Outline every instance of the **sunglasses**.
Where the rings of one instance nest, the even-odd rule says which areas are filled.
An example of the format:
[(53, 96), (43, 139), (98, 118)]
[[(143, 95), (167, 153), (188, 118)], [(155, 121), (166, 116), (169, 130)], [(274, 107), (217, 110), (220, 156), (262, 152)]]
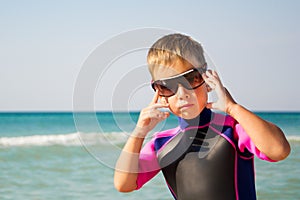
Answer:
[(194, 68), (183, 73), (169, 78), (158, 80), (152, 82), (152, 87), (154, 91), (158, 90), (159, 91), (159, 95), (163, 97), (170, 97), (177, 93), (178, 88), (178, 84), (181, 84), (185, 89), (192, 90), (197, 88), (204, 84), (205, 81), (203, 79), (199, 71), (199, 69)]

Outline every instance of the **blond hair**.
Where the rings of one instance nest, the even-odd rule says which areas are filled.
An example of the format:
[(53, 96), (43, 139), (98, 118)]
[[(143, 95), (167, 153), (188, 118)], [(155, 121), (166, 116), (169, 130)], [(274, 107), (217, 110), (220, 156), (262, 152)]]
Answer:
[(172, 65), (179, 62), (183, 64), (190, 65), (196, 68), (202, 68), (204, 72), (206, 69), (206, 63), (203, 49), (200, 43), (194, 40), (189, 36), (184, 35), (182, 34), (176, 33), (174, 34), (166, 35), (155, 42), (149, 50), (148, 53), (147, 59), (149, 70), (153, 78), (153, 72), (155, 67), (160, 65), (161, 66), (165, 66), (172, 67)]

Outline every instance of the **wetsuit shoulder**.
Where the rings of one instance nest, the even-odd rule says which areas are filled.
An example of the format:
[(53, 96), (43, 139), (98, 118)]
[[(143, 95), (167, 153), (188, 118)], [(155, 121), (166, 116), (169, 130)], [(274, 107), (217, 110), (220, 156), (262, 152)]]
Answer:
[(154, 147), (155, 151), (159, 151), (164, 145), (180, 131), (180, 128), (178, 127), (171, 129), (156, 133), (154, 137)]

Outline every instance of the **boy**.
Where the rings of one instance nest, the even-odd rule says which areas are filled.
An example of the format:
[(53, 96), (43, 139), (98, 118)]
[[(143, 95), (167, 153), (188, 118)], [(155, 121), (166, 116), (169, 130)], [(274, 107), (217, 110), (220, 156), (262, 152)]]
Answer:
[[(206, 69), (206, 63), (201, 45), (188, 36), (180, 34), (172, 34), (163, 37), (153, 44), (149, 51), (147, 60), (152, 78), (152, 86), (155, 91), (154, 98), (148, 107), (144, 108), (141, 112), (135, 129), (125, 145), (116, 165), (114, 180), (116, 189), (122, 192), (129, 192), (140, 188), (161, 170), (165, 178), (169, 188), (175, 199), (256, 199), (253, 160), (254, 155), (264, 160), (277, 161), (285, 159), (290, 152), (290, 147), (282, 131), (275, 125), (260, 118), (242, 106), (236, 103), (227, 90), (223, 86), (217, 73)], [(158, 133), (142, 148), (144, 138), (160, 121), (164, 120), (169, 116), (169, 112), (163, 112), (161, 108), (167, 108), (174, 114), (179, 117), (179, 127)], [(208, 94), (211, 90), (215, 90), (218, 97), (218, 101), (208, 103)], [(214, 113), (209, 109), (216, 109), (228, 115)]]

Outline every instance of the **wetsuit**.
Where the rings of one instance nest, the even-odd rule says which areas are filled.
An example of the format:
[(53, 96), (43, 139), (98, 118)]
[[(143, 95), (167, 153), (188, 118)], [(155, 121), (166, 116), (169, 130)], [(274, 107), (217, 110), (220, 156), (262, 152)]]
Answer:
[(187, 200), (190, 199), (197, 199), (214, 200), (218, 199), (227, 200), (238, 199), (242, 200), (247, 199), (256, 199), (254, 172), (254, 163), (253, 154), (261, 159), (271, 161), (271, 160), (257, 149), (246, 133), (242, 128), (232, 117), (214, 113), (205, 108), (198, 117), (192, 120), (185, 120), (179, 117), (179, 127), (158, 133), (143, 148), (140, 154), (139, 165), (139, 172), (137, 182), (137, 189), (140, 188), (160, 171), (162, 171), (169, 188), (175, 199)]

